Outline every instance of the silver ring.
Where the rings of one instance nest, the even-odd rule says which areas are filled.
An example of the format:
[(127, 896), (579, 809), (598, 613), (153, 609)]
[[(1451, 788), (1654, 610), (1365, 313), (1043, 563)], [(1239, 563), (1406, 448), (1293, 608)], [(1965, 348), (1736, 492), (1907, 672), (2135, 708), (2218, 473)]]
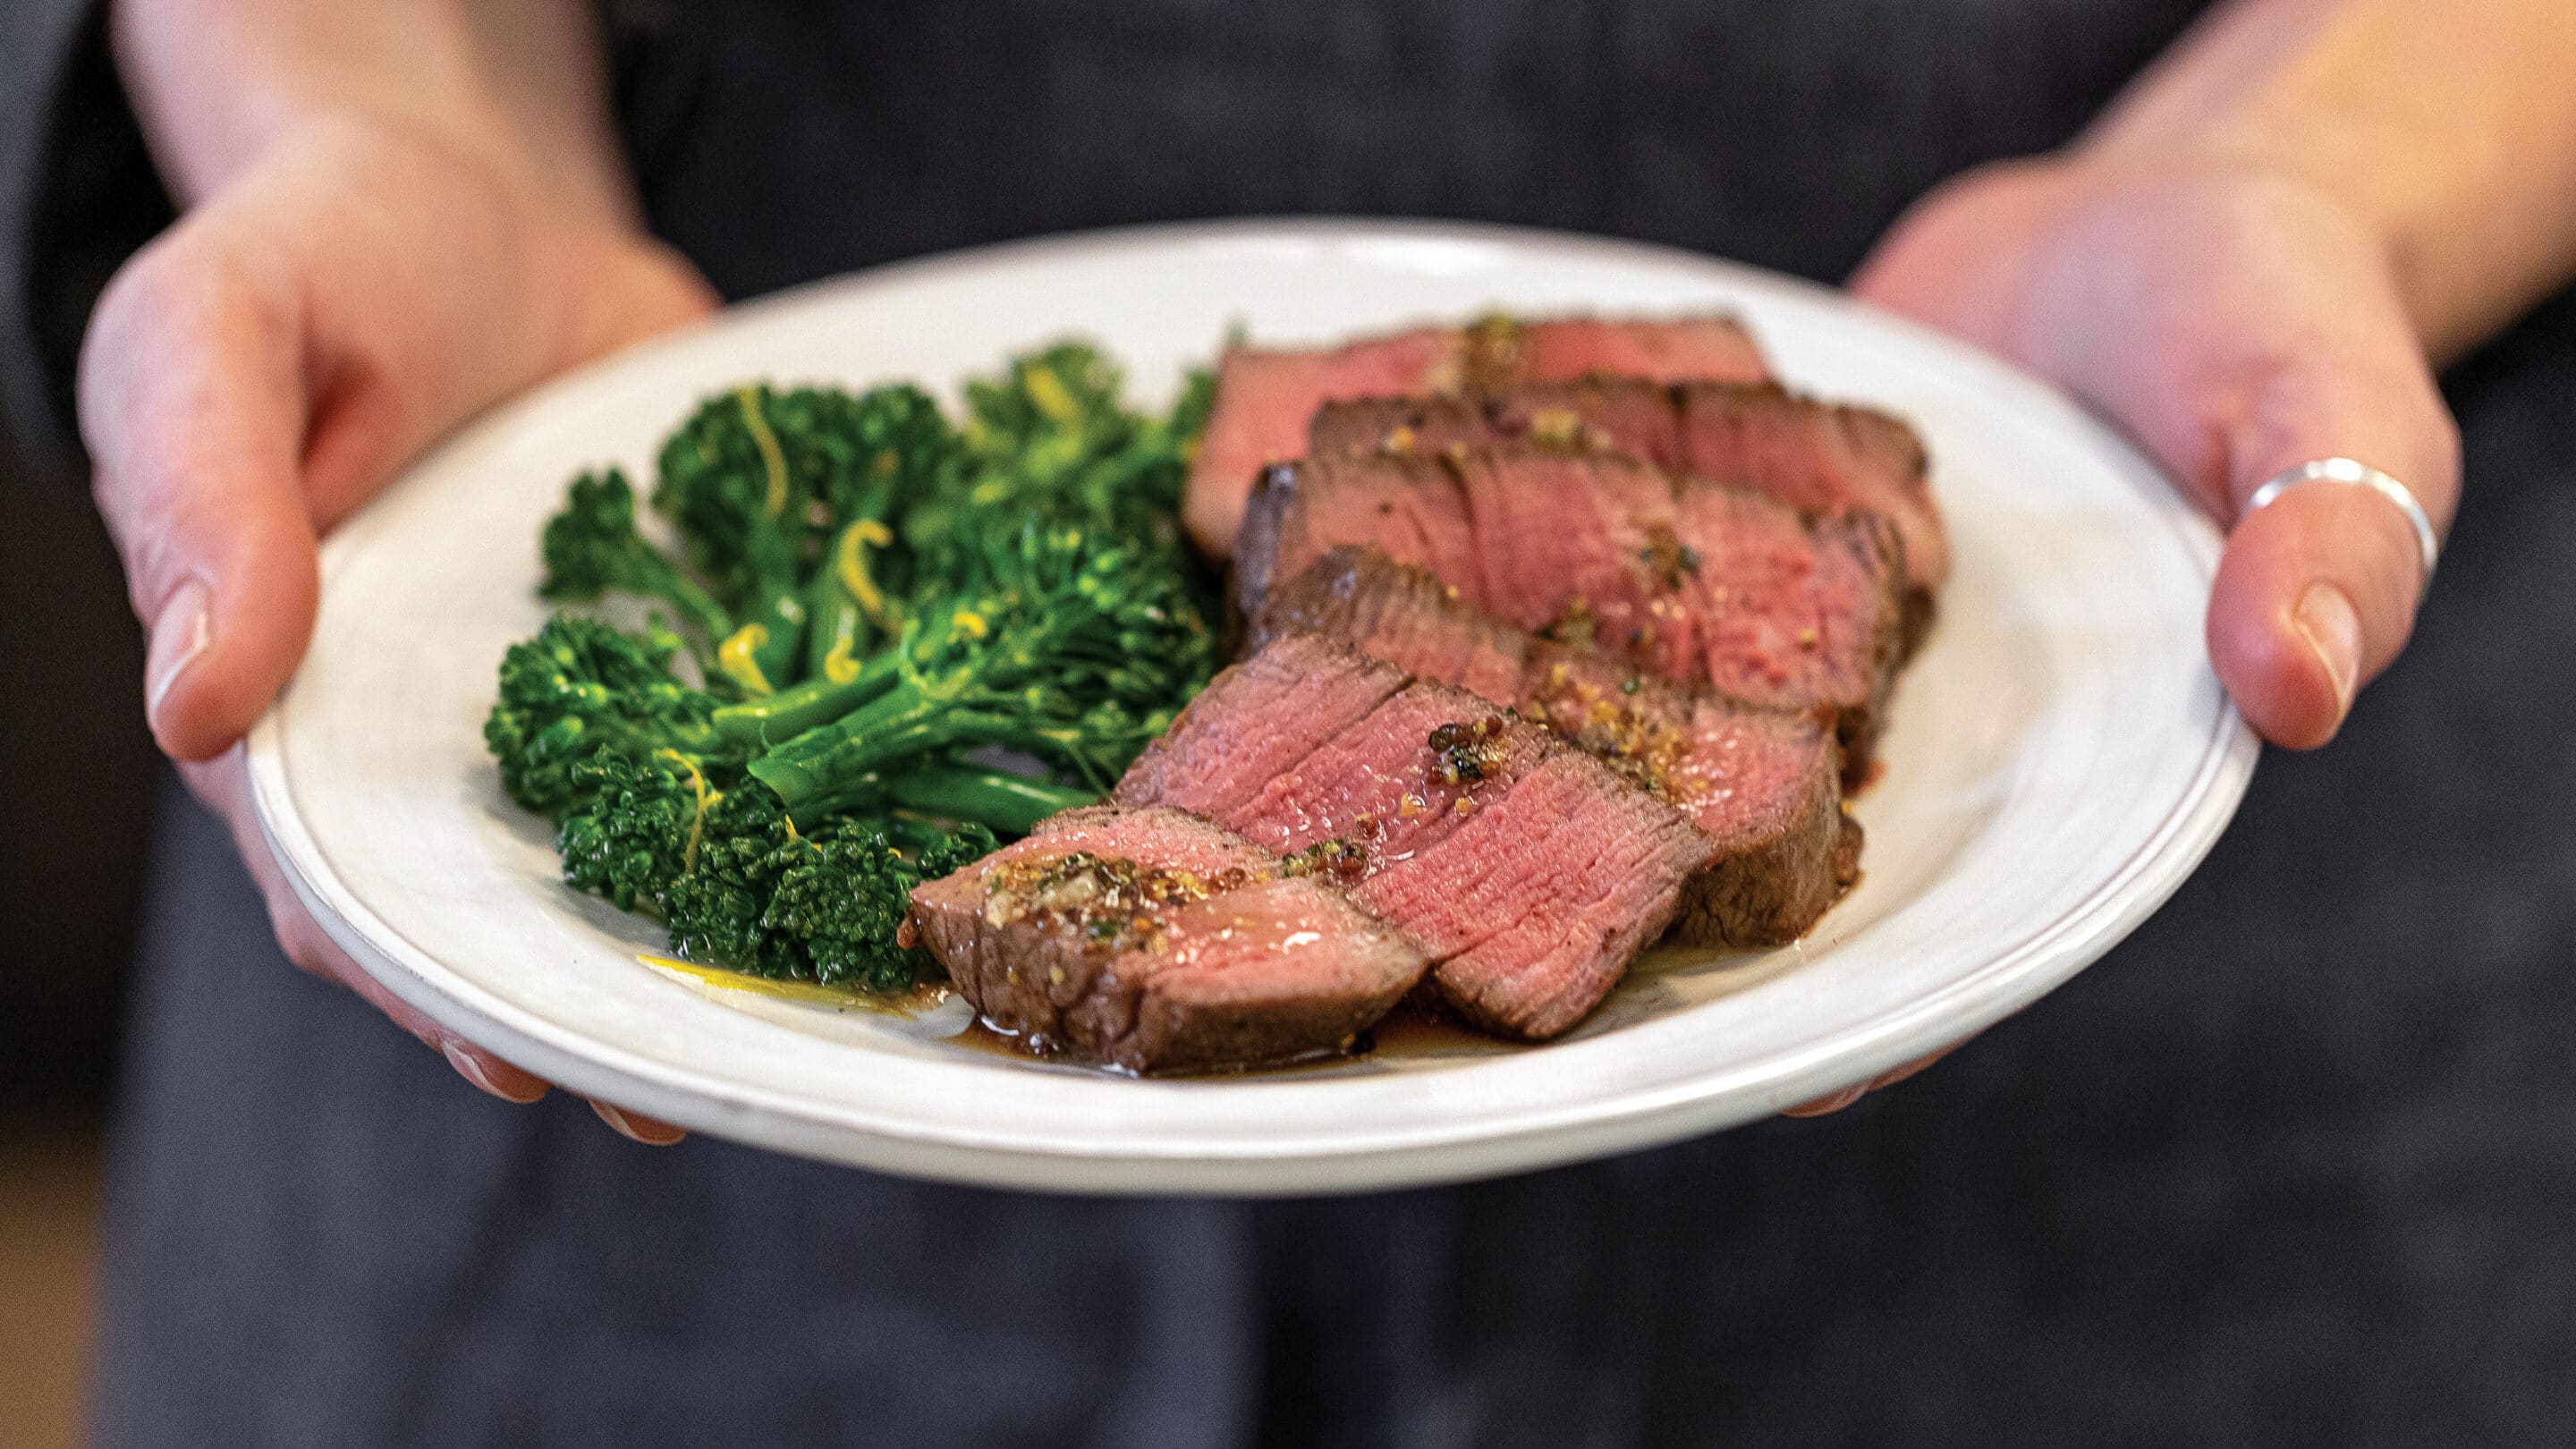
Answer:
[(2248, 498), (2240, 517), (2259, 511), (2294, 486), (2319, 481), (2366, 487), (2398, 507), (2410, 523), (2420, 550), (2423, 586), (2429, 587), (2439, 556), (2439, 543), (2430, 517), (2412, 491), (2391, 475), (2349, 458), (2335, 457), (2304, 463), (2264, 481)]

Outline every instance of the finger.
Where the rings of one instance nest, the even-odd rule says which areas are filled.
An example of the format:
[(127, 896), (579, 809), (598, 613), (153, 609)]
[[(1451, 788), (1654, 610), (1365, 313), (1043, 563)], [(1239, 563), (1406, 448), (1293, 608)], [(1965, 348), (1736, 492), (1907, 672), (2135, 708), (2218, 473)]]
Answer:
[(1863, 1082), (1782, 1110), (1781, 1116), (1792, 1118), (1810, 1118), (1838, 1112), (1857, 1102), (1869, 1089), (1869, 1083)]
[(480, 1047), (455, 1036), (403, 1000), (365, 970), (321, 928), (305, 908), (260, 835), (249, 800), (244, 750), (238, 745), (214, 761), (180, 766), (182, 775), (192, 792), (227, 823), (235, 844), (260, 891), (280, 949), (297, 967), (349, 988), (421, 1042), (442, 1053), (457, 1072), (480, 1090), (514, 1103), (530, 1103), (546, 1095), (549, 1084)]
[[(2311, 748), (2333, 737), (2359, 689), (2403, 649), (2422, 587), (2419, 553), (2405, 515), (2379, 495), (2334, 484), (2304, 486), (2256, 515), (2239, 517), (2244, 503), (2265, 480), (2309, 461), (2350, 456), (2403, 480), (2440, 530), (2447, 525), (2459, 488), (2458, 440), (2380, 244), (2366, 225), (2325, 200), (2272, 182), (2169, 182), (2145, 187), (2059, 238), (2051, 282), (2023, 318), (2014, 349), (2108, 408), (2218, 520), (2238, 524), (2214, 582), (2205, 629), (2213, 667), (2251, 726), (2278, 745)], [(2126, 266), (2094, 266), (2090, 259), (2125, 254)]]
[(1867, 1090), (1875, 1092), (1901, 1083), (1930, 1069), (1966, 1043), (1961, 1042), (1883, 1072), (1868, 1083)]
[(659, 1147), (673, 1145), (687, 1137), (685, 1130), (664, 1122), (619, 1108), (593, 1097), (591, 1104), (596, 1115), (619, 1134), (644, 1145)]
[(545, 1096), (551, 1087), (547, 1082), (512, 1065), (491, 1052), (449, 1035), (440, 1046), (452, 1068), (474, 1086), (490, 1095), (517, 1105), (531, 1104)]
[(1861, 1083), (1824, 1095), (1783, 1111), (1784, 1116), (1804, 1118), (1826, 1115), (1848, 1108), (1869, 1093), (1891, 1087), (1927, 1070), (1966, 1044), (1964, 1040), (1893, 1068)]
[(156, 737), (178, 759), (209, 759), (245, 731), (285, 681), (309, 636), (317, 592), (314, 537), (375, 493), (391, 473), (458, 422), (531, 382), (639, 337), (704, 314), (713, 297), (677, 255), (618, 233), (524, 222), (506, 189), (477, 184), (436, 153), (327, 133), (311, 139), (184, 221), (127, 265), (97, 307), (82, 356), (81, 416), (102, 507), (125, 558), (133, 601), (150, 634), (146, 699)]
[(314, 535), (297, 476), (304, 421), (296, 292), (255, 259), (240, 256), (209, 229), (183, 225), (139, 254), (111, 284), (96, 310), (81, 357), (81, 429), (95, 461), (94, 489), (125, 564), (131, 601), (148, 630), (147, 709), (156, 739), (174, 759), (202, 761), (222, 753), (256, 719), (295, 666), (309, 635), (318, 596)]
[[(2426, 579), (2419, 539), (2403, 508), (2371, 489), (2324, 480), (2291, 487), (2264, 508), (2239, 517), (2222, 556), (2205, 626), (2213, 667), (2251, 725), (2268, 740), (2293, 749), (2321, 746), (2338, 732), (2360, 688), (2395, 660), (2408, 639)], [(2306, 462), (2342, 455), (2395, 475), (2415, 494), (2441, 532), (2457, 499), (2460, 465), (2456, 430), (2420, 357), (2374, 370), (2332, 373), (2304, 360), (2292, 365), (2231, 439), (2227, 488), (2238, 505), (2266, 480)]]

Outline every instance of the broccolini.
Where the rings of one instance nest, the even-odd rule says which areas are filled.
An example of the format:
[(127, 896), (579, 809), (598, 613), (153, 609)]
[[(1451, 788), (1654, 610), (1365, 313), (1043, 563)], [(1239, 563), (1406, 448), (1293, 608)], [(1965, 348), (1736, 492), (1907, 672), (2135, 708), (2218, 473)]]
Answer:
[(1207, 410), (1209, 379), (1195, 374), (1167, 416), (1143, 417), (1122, 405), (1120, 373), (1093, 348), (1068, 342), (1014, 360), (1001, 376), (969, 382), (962, 428), (921, 390), (739, 387), (706, 399), (661, 447), (652, 497), (685, 562), (657, 550), (637, 528), (633, 488), (616, 469), (577, 476), (542, 539), (545, 596), (570, 603), (629, 593), (671, 613), (637, 635), (567, 612), (506, 654), (486, 737), (512, 798), (554, 820), (567, 883), (666, 922), (678, 955), (735, 969), (883, 992), (905, 989), (935, 966), (896, 939), (912, 886), (962, 866), (1057, 810), (1095, 798), (1206, 680), (1217, 664), (1214, 584), (1180, 540), (1179, 490)]

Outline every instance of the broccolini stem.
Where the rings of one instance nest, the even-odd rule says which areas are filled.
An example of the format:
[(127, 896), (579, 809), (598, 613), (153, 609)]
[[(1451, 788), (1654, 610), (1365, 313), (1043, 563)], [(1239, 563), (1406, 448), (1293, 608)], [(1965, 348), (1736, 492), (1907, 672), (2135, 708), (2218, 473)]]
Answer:
[(1083, 758), (1075, 732), (1038, 727), (1025, 718), (959, 703), (972, 678), (960, 669), (938, 686), (912, 679), (862, 708), (790, 739), (751, 763), (748, 770), (794, 808), (834, 794), (843, 782), (861, 779), (928, 752), (993, 745), (1056, 757)]
[(900, 808), (959, 821), (979, 823), (1003, 835), (1025, 835), (1038, 821), (1066, 809), (1096, 803), (1100, 797), (1087, 789), (1058, 786), (1005, 772), (962, 765), (924, 763), (887, 782), (888, 799)]
[(870, 641), (866, 618), (827, 570), (819, 571), (808, 583), (806, 593), (809, 622), (804, 641), (805, 654), (802, 684), (850, 680), (861, 666), (861, 658)]
[[(796, 665), (804, 654), (804, 628), (806, 624), (806, 607), (799, 588), (784, 584), (766, 598), (755, 598), (755, 607), (747, 611), (747, 623), (733, 636), (747, 641), (750, 658), (766, 688), (752, 688), (752, 695), (771, 694), (796, 682)], [(745, 689), (753, 685), (749, 678), (741, 678)]]
[(711, 642), (720, 642), (735, 631), (735, 621), (727, 610), (694, 581), (665, 564), (660, 571), (667, 580), (658, 592), (685, 616), (686, 621), (698, 630)]
[(841, 717), (877, 698), (901, 679), (901, 660), (894, 650), (872, 657), (846, 680), (836, 682), (827, 676), (816, 676), (774, 694), (718, 709), (711, 717), (721, 737), (739, 744), (763, 746), (771, 739), (788, 740)]

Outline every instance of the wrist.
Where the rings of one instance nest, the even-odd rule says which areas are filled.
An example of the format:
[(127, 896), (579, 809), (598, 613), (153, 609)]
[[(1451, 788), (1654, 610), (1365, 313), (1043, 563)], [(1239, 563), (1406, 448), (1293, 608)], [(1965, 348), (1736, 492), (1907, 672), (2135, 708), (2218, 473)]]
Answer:
[(2216, 214), (2232, 213), (2246, 224), (2290, 229), (2308, 244), (2348, 260), (2363, 258), (2405, 305), (2419, 339), (2427, 336), (2425, 309), (2438, 305), (2424, 292), (2424, 275), (2409, 259), (2416, 254), (2403, 208), (2394, 204), (2397, 187), (2357, 187), (2344, 184), (2341, 170), (2270, 135), (2213, 129), (2205, 134), (2161, 137), (2153, 146), (2103, 144), (2083, 138), (2050, 159), (2065, 175), (2064, 185), (2077, 197), (2161, 197), (2175, 204), (2187, 197), (2196, 208)]
[(339, 0), (114, 0), (109, 28), (117, 65), (158, 165), (183, 206), (201, 201), (279, 150), (316, 135), (372, 135), (403, 146), (432, 148), (551, 213), (631, 231), (638, 216), (621, 149), (607, 118), (604, 77), (589, 8), (582, 0), (420, 0), (396, 6), (347, 6)]
[(2503, 133), (2359, 84), (2248, 95), (2187, 118), (2168, 108), (2121, 108), (2067, 150), (2088, 168), (2202, 174), (2293, 192), (2366, 232), (2383, 258), (2416, 335), (2436, 359), (2452, 357), (2503, 323), (2564, 267), (2552, 258), (2565, 247), (2555, 236), (2518, 236), (2484, 200), (2533, 191)]

